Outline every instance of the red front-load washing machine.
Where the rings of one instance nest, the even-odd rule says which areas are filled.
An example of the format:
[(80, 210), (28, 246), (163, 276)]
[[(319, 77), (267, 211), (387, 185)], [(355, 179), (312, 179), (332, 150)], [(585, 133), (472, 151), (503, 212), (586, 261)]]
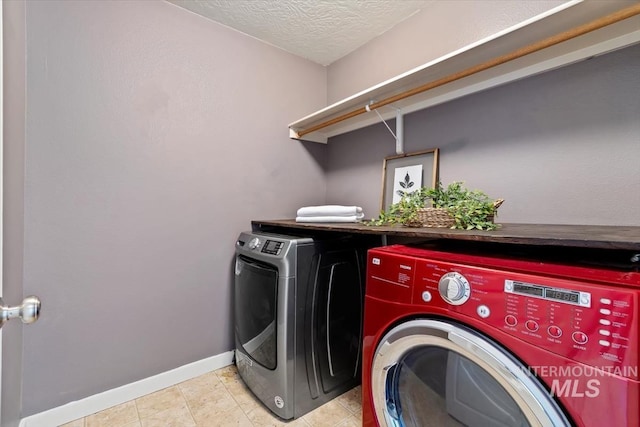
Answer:
[[(614, 252), (548, 248), (537, 250), (511, 244), (509, 254), (492, 247), (468, 243), (463, 246), (413, 246), (394, 245), (370, 250), (368, 256), (365, 307), (362, 387), (364, 426), (530, 426), (636, 427), (640, 425), (638, 359), (640, 274), (632, 256), (619, 265), (603, 258)], [(616, 252), (614, 258), (628, 256)]]

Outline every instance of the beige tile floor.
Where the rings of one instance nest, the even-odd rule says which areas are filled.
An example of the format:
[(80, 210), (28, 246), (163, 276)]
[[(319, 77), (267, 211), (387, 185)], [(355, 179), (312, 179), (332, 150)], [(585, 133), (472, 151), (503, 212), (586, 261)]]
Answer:
[(219, 427), (234, 426), (251, 427), (357, 427), (362, 425), (361, 416), (361, 387), (353, 389), (298, 419), (288, 422), (284, 422), (270, 413), (250, 392), (239, 377), (236, 369), (233, 365), (203, 375), (176, 385), (105, 410), (78, 420), (65, 424), (61, 427)]

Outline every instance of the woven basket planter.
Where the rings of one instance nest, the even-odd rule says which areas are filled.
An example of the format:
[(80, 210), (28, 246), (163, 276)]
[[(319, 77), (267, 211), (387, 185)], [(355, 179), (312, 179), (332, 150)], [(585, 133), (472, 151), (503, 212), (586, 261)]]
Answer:
[[(450, 214), (446, 208), (421, 208), (416, 211), (416, 219), (403, 225), (411, 227), (445, 228), (451, 228), (455, 223), (454, 219)], [(504, 201), (503, 199), (498, 199), (494, 201), (494, 213)], [(489, 215), (486, 220), (493, 222), (494, 220), (494, 215)]]
[(451, 228), (454, 224), (454, 220), (446, 208), (422, 208), (417, 210), (416, 215), (417, 215), (416, 222), (420, 224), (419, 227), (442, 228)]

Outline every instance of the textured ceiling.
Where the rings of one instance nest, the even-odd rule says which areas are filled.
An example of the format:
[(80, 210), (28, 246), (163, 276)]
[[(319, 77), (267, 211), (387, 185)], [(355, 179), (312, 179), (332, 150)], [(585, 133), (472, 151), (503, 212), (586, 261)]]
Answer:
[(212, 20), (232, 28), (299, 56), (309, 59), (322, 65), (327, 65), (348, 54), (417, 12), (432, 0), (167, 0), (172, 3)]

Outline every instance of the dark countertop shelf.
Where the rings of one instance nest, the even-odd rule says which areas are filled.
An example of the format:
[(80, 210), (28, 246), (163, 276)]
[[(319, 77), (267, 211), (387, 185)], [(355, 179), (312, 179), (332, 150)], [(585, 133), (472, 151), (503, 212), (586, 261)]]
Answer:
[(291, 219), (280, 220), (256, 220), (252, 221), (253, 230), (274, 231), (281, 229), (290, 229), (382, 235), (398, 237), (433, 239), (446, 239), (533, 245), (545, 245), (590, 248), (636, 250), (640, 252), (640, 226), (634, 226), (557, 225), (523, 224), (502, 224), (498, 230), (490, 231), (476, 231), (455, 230), (443, 228), (417, 228), (398, 226), (369, 226), (359, 223), (298, 223)]

